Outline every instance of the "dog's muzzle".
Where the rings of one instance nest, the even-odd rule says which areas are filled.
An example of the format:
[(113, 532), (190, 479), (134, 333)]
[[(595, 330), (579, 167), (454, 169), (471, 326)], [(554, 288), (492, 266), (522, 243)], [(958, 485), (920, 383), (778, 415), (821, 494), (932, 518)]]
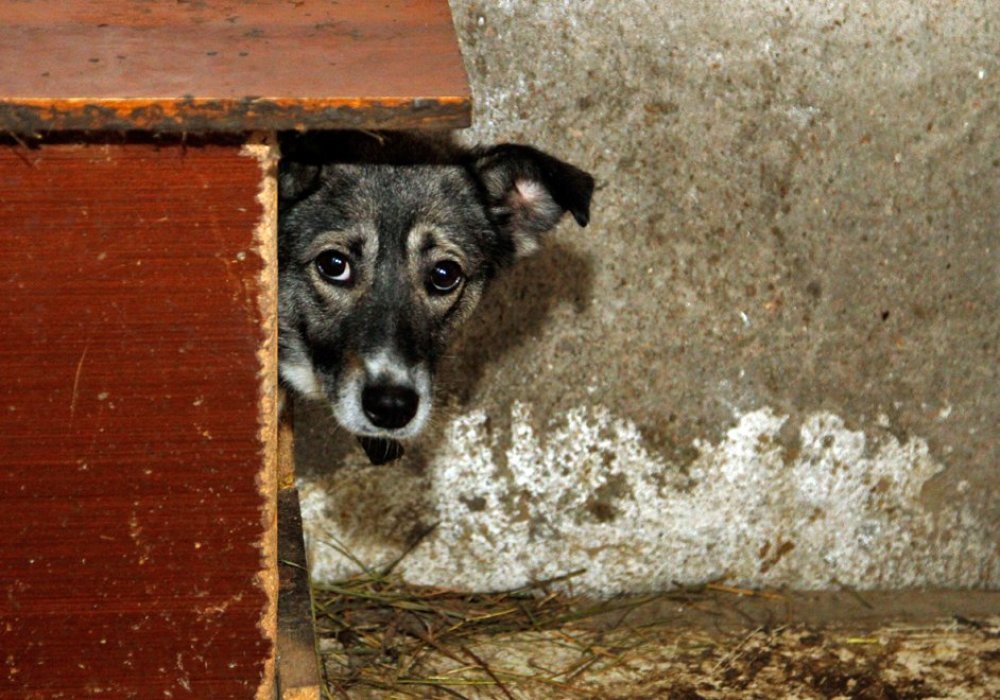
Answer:
[[(369, 422), (378, 427), (391, 430), (402, 428), (411, 422), (417, 414), (420, 398), (417, 392), (406, 386), (387, 384), (365, 386), (362, 392), (362, 409)], [(404, 452), (403, 446), (395, 440), (385, 438), (359, 437), (359, 442), (372, 463), (376, 465), (385, 464), (401, 457)]]
[(404, 452), (398, 441), (414, 437), (423, 429), (429, 418), (433, 399), (430, 368), (425, 364), (408, 365), (398, 360), (388, 351), (364, 359), (363, 363), (352, 363), (338, 381), (336, 395), (330, 398), (333, 414), (340, 425), (356, 435), (373, 463), (379, 464), (399, 458)]

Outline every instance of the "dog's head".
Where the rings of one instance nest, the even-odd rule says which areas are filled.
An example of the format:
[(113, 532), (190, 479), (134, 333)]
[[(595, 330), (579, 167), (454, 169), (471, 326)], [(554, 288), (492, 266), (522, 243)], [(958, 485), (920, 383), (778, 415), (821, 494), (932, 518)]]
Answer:
[(566, 211), (582, 226), (587, 224), (594, 182), (590, 175), (533, 148), (507, 144), (479, 150), (466, 150), (401, 134), (335, 134), (318, 141), (286, 141), (280, 175), (279, 260), (280, 375), (283, 383), (301, 396), (328, 400), (337, 421), (355, 435), (399, 439), (415, 436), (425, 426), (432, 406), (434, 371), (451, 331), (472, 312), (489, 280), (501, 269), (538, 248), (542, 235), (554, 227)]

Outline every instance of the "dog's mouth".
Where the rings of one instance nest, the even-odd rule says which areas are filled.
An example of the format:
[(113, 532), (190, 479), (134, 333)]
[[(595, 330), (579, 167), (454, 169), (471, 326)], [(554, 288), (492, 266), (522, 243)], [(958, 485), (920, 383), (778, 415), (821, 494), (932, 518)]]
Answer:
[(360, 445), (366, 454), (371, 464), (377, 466), (389, 463), (401, 458), (405, 452), (403, 445), (399, 442), (391, 438), (375, 437), (364, 436), (358, 435), (357, 439)]

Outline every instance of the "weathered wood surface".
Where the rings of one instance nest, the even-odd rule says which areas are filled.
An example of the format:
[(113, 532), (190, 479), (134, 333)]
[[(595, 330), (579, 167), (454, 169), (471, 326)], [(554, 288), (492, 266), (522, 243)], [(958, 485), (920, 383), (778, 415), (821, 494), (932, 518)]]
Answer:
[(470, 93), (446, 0), (340, 0), (262, 0), (258, 2), (196, 2), (111, 0), (98, 3), (81, 0), (0, 0), (0, 129), (21, 133), (61, 130), (243, 131), (251, 129), (464, 127), (470, 122)]
[(267, 148), (250, 153), (232, 145), (47, 145), (35, 150), (0, 145), (0, 555), (0, 697), (264, 697), (273, 678), (275, 556), (273, 539), (275, 480), (273, 258), (260, 239), (273, 232), (273, 186), (260, 198)]
[(312, 605), (312, 600), (303, 535), (299, 495), (294, 485), (294, 405), (291, 397), (282, 397), (278, 432), (277, 473), (278, 495), (278, 563), (279, 585), (277, 638), (277, 675), (280, 700), (319, 700), (322, 694), (322, 686)]
[(322, 689), (312, 608), (312, 599), (307, 568), (298, 491), (294, 487), (279, 490), (278, 505), (279, 521), (278, 566), (280, 583), (278, 605), (277, 668), (280, 700), (320, 700)]

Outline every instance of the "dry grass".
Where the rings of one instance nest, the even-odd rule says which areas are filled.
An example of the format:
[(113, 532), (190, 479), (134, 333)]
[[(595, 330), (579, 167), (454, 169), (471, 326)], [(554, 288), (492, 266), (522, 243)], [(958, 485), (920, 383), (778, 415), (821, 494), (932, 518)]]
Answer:
[(674, 698), (681, 700), (787, 697), (810, 698), (848, 697), (875, 700), (913, 700), (942, 697), (975, 700), (1000, 696), (1000, 626), (994, 594), (963, 592), (932, 594), (913, 592), (799, 594), (748, 590), (716, 582), (654, 595), (598, 601), (569, 594), (577, 572), (510, 591), (482, 594), (407, 585), (388, 568), (377, 572), (354, 561), (363, 574), (314, 590), (315, 610), (329, 698), (449, 698), (519, 700), (558, 698), (621, 700), (636, 698)]
[[(646, 644), (641, 622), (628, 619), (631, 612), (656, 600), (682, 600), (688, 604), (708, 589), (739, 595), (781, 597), (772, 593), (760, 593), (714, 584), (653, 595), (598, 601), (565, 593), (582, 570), (512, 590), (488, 594), (473, 594), (448, 589), (407, 585), (391, 572), (394, 565), (377, 572), (354, 560), (363, 573), (335, 584), (317, 587), (314, 592), (317, 626), (330, 697), (424, 698), (429, 697), (524, 697), (523, 688), (535, 688), (534, 697), (593, 697), (587, 690), (575, 687), (575, 680), (598, 669), (605, 674)], [(556, 645), (561, 653), (547, 656), (558, 661), (558, 666), (504, 663), (503, 644), (517, 645), (530, 644)], [(490, 659), (476, 649), (487, 639)], [(694, 647), (713, 646), (708, 640), (700, 640)]]
[[(329, 684), (343, 693), (353, 689), (394, 691), (401, 697), (425, 697), (430, 686), (450, 696), (465, 697), (458, 689), (469, 686), (492, 686), (509, 699), (514, 697), (506, 684), (527, 680), (507, 669), (495, 669), (472, 649), (477, 640), (487, 636), (497, 640), (509, 634), (563, 630), (569, 644), (576, 642), (564, 631), (589, 618), (615, 612), (623, 614), (654, 599), (650, 597), (595, 602), (554, 591), (555, 584), (566, 584), (576, 573), (519, 589), (491, 594), (471, 594), (445, 589), (408, 586), (392, 575), (368, 573), (315, 591), (317, 623)], [(588, 664), (601, 658), (602, 650), (581, 645), (581, 660), (564, 669), (537, 672), (532, 680), (562, 688)], [(430, 654), (446, 657), (459, 664), (443, 677), (421, 662)]]

